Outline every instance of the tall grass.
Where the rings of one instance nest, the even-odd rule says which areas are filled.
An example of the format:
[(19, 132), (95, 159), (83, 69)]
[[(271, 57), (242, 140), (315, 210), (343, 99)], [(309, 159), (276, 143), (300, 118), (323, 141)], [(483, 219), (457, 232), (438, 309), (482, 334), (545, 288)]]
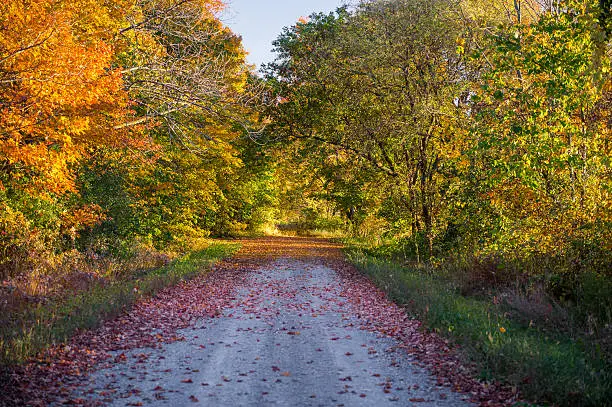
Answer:
[(153, 295), (162, 288), (190, 279), (199, 274), (210, 270), (210, 266), (218, 260), (230, 256), (239, 248), (239, 244), (213, 244), (204, 249), (190, 253), (170, 263), (166, 266), (152, 271), (137, 279), (119, 280), (107, 285), (99, 284), (65, 300), (26, 308), (20, 316), (12, 319), (13, 323), (0, 327), (0, 364), (8, 365), (22, 362), (35, 355), (52, 344), (65, 341), (78, 329), (87, 329), (95, 327), (102, 321), (120, 314), (140, 298)]
[(393, 300), (403, 305), (429, 328), (461, 345), (466, 357), (477, 364), (481, 378), (486, 380), (494, 378), (518, 387), (526, 398), (543, 403), (552, 403), (562, 406), (612, 406), (612, 370), (604, 355), (586, 346), (584, 341), (573, 339), (561, 330), (557, 332), (522, 323), (520, 318), (511, 317), (504, 303), (484, 296), (473, 297), (461, 295), (461, 291), (450, 279), (423, 268), (405, 266), (391, 260), (378, 258), (356, 248), (349, 248), (346, 253), (349, 259), (377, 285), (385, 290)]

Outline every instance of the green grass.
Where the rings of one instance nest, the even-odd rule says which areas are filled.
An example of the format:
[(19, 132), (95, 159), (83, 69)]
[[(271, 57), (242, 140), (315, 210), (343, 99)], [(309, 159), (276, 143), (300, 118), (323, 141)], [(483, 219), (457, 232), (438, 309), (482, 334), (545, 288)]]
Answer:
[(347, 257), (377, 285), (385, 290), (393, 300), (403, 305), (429, 328), (461, 345), (464, 355), (478, 366), (480, 378), (488, 380), (493, 378), (519, 387), (524, 397), (546, 405), (550, 403), (563, 406), (612, 406), (612, 372), (603, 355), (594, 354), (579, 341), (575, 341), (561, 332), (541, 331), (533, 327), (526, 326), (510, 318), (502, 305), (483, 298), (462, 296), (449, 280), (422, 269), (410, 268), (387, 259), (375, 257), (358, 248), (353, 247), (346, 250)]
[(99, 285), (59, 303), (46, 304), (27, 309), (24, 314), (15, 319), (16, 323), (9, 326), (0, 327), (0, 364), (8, 365), (22, 362), (35, 355), (52, 344), (66, 341), (77, 329), (90, 329), (96, 327), (104, 320), (119, 315), (140, 298), (153, 295), (161, 289), (192, 278), (199, 274), (209, 271), (212, 264), (221, 259), (231, 256), (241, 246), (237, 244), (214, 244), (204, 249), (190, 253), (172, 262), (166, 266), (155, 270), (137, 279), (116, 282), (110, 285)]

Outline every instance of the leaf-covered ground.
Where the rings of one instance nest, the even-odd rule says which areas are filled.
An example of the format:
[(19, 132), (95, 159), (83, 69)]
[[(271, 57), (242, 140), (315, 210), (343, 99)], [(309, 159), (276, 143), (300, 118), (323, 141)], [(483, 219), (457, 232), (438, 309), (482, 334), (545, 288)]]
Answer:
[(140, 302), (129, 312), (94, 331), (78, 333), (69, 343), (54, 347), (26, 365), (12, 371), (0, 404), (15, 405), (82, 404), (145, 405), (154, 403), (227, 405), (281, 403), (289, 400), (304, 405), (367, 405), (398, 402), (402, 405), (462, 405), (466, 399), (485, 405), (509, 405), (516, 401), (516, 393), (497, 385), (477, 382), (444, 340), (432, 334), (422, 332), (419, 322), (409, 318), (401, 308), (386, 299), (384, 294), (343, 260), (339, 246), (324, 240), (297, 238), (244, 239), (242, 250), (233, 258), (219, 263), (213, 272), (159, 293), (156, 297)]

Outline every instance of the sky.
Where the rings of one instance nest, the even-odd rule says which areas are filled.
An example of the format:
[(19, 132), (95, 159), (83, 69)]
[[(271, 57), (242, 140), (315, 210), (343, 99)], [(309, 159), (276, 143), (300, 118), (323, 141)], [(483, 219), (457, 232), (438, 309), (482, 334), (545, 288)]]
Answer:
[(245, 49), (249, 52), (247, 59), (249, 63), (254, 64), (259, 68), (262, 63), (272, 62), (275, 56), (271, 51), (273, 42), (279, 35), (284, 27), (293, 25), (302, 16), (307, 16), (315, 12), (330, 12), (347, 1), (344, 0), (226, 0), (227, 8), (221, 20), (237, 34), (242, 36)]

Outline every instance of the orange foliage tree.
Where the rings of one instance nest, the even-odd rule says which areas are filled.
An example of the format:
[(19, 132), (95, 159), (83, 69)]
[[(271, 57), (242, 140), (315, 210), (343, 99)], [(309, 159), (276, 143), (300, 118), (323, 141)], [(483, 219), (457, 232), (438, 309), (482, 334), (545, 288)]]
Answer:
[(88, 145), (116, 141), (121, 133), (107, 131), (126, 114), (127, 99), (124, 91), (120, 71), (111, 68), (116, 51), (112, 33), (117, 29), (121, 15), (118, 11), (127, 5), (125, 0), (112, 2), (47, 0), (39, 1), (11, 0), (0, 4), (0, 149), (0, 161), (4, 174), (3, 180), (36, 195), (61, 194), (74, 190), (74, 177), (70, 167), (82, 157)]
[[(44, 257), (75, 246), (82, 232), (114, 217), (129, 216), (121, 222), (133, 226), (125, 235), (159, 234), (159, 229), (189, 230), (204, 227), (203, 218), (219, 207), (227, 174), (235, 174), (241, 163), (235, 142), (254, 117), (249, 105), (254, 98), (247, 90), (251, 76), (239, 38), (220, 22), (218, 15), (225, 5), (219, 0), (9, 0), (0, 2), (0, 232), (0, 268), (13, 269), (18, 258), (34, 258), (34, 251)], [(112, 179), (102, 173), (110, 169), (126, 183), (121, 191), (102, 181)], [(127, 205), (133, 207), (129, 212), (118, 210)]]

